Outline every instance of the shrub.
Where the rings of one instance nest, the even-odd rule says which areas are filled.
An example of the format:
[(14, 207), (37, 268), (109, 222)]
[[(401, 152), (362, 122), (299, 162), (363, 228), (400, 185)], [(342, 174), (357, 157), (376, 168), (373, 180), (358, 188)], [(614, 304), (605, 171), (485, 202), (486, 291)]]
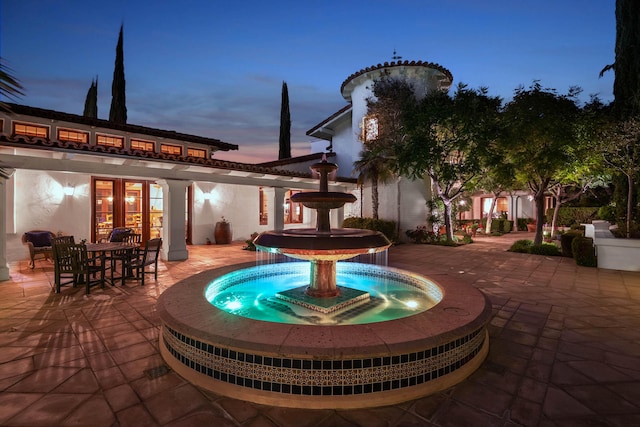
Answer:
[(254, 243), (253, 242), (255, 239), (259, 234), (260, 233), (255, 232), (251, 234), (250, 239), (245, 240), (246, 245), (242, 248), (243, 250), (256, 251), (257, 249)]
[(593, 239), (581, 236), (578, 236), (573, 239), (572, 248), (573, 256), (576, 261), (576, 264), (582, 266), (597, 267), (597, 261), (595, 253), (595, 249), (593, 243)]
[(406, 235), (416, 243), (436, 243), (439, 239), (437, 234), (430, 230), (425, 226), (419, 226), (412, 230), (407, 230)]
[(554, 256), (560, 256), (561, 253), (558, 247), (553, 243), (543, 243), (540, 245), (532, 245), (529, 249), (529, 253), (537, 255)]
[(344, 219), (342, 227), (347, 228), (351, 228), (366, 229), (383, 233), (391, 242), (397, 242), (396, 223), (397, 222), (378, 219), (376, 220), (372, 218), (349, 217)]
[(574, 238), (584, 234), (580, 231), (576, 230), (572, 230), (564, 233), (560, 235), (560, 239), (562, 252), (562, 255), (566, 257), (573, 257), (572, 244)]
[[(492, 221), (491, 230), (486, 230), (486, 226), (487, 218), (482, 218), (482, 227), (486, 234), (497, 235), (501, 235), (505, 233), (511, 232), (513, 228), (513, 221), (508, 220), (503, 218), (494, 218)], [(525, 229), (526, 231), (526, 224)]]
[[(569, 227), (574, 224), (589, 223), (597, 217), (599, 207), (565, 207), (567, 206), (559, 208), (556, 226), (564, 226)], [(545, 214), (547, 223), (551, 224), (553, 217), (554, 208), (549, 208)]]
[(527, 224), (531, 222), (533, 222), (533, 220), (529, 218), (518, 218), (517, 221), (517, 230), (520, 231), (527, 231)]
[(544, 243), (540, 245), (533, 245), (533, 242), (530, 240), (518, 240), (510, 247), (508, 251), (512, 252), (521, 253), (526, 253), (538, 255), (554, 256), (558, 256), (561, 254), (560, 251), (556, 245), (552, 243)]
[(469, 234), (465, 233), (463, 237), (463, 243), (468, 244), (473, 243), (472, 236)]
[(598, 209), (597, 216), (599, 219), (608, 221), (611, 223), (615, 223), (616, 221), (616, 210), (615, 206), (610, 205), (607, 205), (603, 206)]
[(529, 250), (533, 243), (531, 240), (519, 240), (515, 242), (514, 242), (508, 251), (520, 253), (529, 253)]
[[(613, 236), (620, 238), (627, 238), (627, 232), (626, 221), (621, 221), (618, 225), (617, 229), (612, 230)], [(640, 238), (640, 224), (633, 222), (630, 225), (630, 238)]]

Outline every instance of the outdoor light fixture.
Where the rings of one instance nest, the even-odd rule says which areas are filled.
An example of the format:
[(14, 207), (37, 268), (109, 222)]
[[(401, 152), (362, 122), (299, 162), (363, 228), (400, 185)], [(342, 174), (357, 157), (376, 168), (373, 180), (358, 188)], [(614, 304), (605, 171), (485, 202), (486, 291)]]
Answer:
[(64, 187), (63, 190), (65, 196), (73, 196), (75, 189), (73, 186), (70, 186), (68, 185)]

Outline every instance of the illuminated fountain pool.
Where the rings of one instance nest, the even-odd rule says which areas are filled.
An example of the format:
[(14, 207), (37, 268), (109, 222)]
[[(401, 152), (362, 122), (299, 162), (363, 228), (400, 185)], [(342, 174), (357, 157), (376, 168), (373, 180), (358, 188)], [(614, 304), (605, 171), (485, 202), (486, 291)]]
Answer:
[(385, 252), (391, 243), (381, 233), (351, 229), (332, 229), (329, 225), (329, 210), (355, 200), (351, 194), (327, 192), (327, 175), (337, 167), (324, 161), (311, 167), (320, 177), (320, 192), (296, 193), (297, 200), (318, 212), (316, 229), (274, 231), (262, 233), (254, 242), (261, 251), (307, 261), (258, 265), (248, 263), (206, 271), (175, 284), (159, 297), (158, 310), (161, 321), (160, 351), (167, 364), (190, 382), (218, 394), (268, 405), (307, 408), (353, 408), (390, 405), (424, 396), (447, 388), (465, 379), (480, 366), (488, 351), (487, 325), (491, 314), (490, 305), (482, 293), (475, 288), (448, 280), (436, 281), (404, 270), (351, 262), (337, 262), (363, 254)]
[(304, 291), (308, 283), (310, 266), (306, 263), (290, 262), (259, 266), (233, 272), (214, 280), (205, 291), (205, 298), (217, 308), (232, 314), (252, 319), (278, 323), (338, 325), (372, 323), (402, 318), (420, 313), (433, 307), (442, 299), (442, 290), (431, 281), (422, 276), (408, 274), (399, 270), (368, 264), (348, 262), (337, 265), (337, 282), (342, 293), (336, 298), (317, 298), (306, 295)]

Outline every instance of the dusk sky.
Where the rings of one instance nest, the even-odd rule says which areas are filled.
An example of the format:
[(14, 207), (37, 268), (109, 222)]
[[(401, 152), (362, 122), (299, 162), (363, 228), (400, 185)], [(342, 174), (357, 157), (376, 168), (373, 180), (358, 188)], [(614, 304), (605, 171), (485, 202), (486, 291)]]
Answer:
[(421, 60), (440, 64), (453, 72), (454, 86), (461, 82), (475, 88), (484, 86), (508, 102), (519, 85), (529, 86), (534, 80), (565, 94), (571, 85), (583, 87), (582, 102), (595, 93), (606, 102), (612, 101), (613, 71), (598, 79), (599, 70), (614, 61), (615, 25), (615, 0), (375, 0), (275, 1), (157, 0), (2, 0), (0, 55), (26, 89), (26, 94), (17, 103), (81, 115), (92, 79), (98, 76), (98, 117), (108, 119), (116, 45), (120, 24), (124, 24), (124, 56), (128, 123), (215, 138), (241, 146), (237, 152), (216, 153), (216, 158), (253, 163), (277, 159), (282, 81), (288, 82), (292, 125), (292, 155), (309, 154), (309, 138), (305, 132), (347, 104), (340, 94), (341, 83), (351, 74), (374, 64), (391, 61), (394, 48), (403, 60)]

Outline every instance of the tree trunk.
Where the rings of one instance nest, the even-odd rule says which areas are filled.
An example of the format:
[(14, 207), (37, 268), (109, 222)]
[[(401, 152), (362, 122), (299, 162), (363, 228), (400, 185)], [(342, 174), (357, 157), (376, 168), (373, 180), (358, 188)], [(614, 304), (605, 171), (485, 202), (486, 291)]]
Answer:
[(378, 194), (378, 180), (375, 176), (372, 180), (372, 213), (373, 219), (377, 220), (378, 218), (379, 195)]
[(555, 234), (556, 230), (557, 219), (559, 211), (559, 209), (561, 205), (561, 190), (557, 190), (559, 191), (555, 194), (555, 201), (556, 201), (553, 214), (551, 226), (551, 234), (552, 238)]
[(451, 205), (451, 201), (449, 198), (441, 196), (444, 206), (444, 217), (446, 234), (446, 238), (448, 242), (453, 242), (453, 231), (452, 218), (451, 214), (452, 212)]
[(544, 207), (544, 203), (545, 199), (544, 194), (544, 186), (541, 186), (536, 192), (534, 198), (536, 206), (536, 215), (537, 219), (536, 226), (536, 232), (534, 240), (534, 245), (541, 245), (543, 240), (543, 222), (545, 218)]
[(627, 174), (628, 182), (627, 206), (626, 225), (626, 237), (630, 239), (631, 231), (631, 222), (633, 203), (632, 199), (633, 199), (633, 189), (634, 182), (632, 174)]
[(488, 213), (487, 219), (485, 227), (485, 232), (486, 236), (491, 234), (492, 220), (493, 212), (494, 212), (497, 200), (497, 195), (494, 194), (494, 196), (491, 203), (489, 212)]

